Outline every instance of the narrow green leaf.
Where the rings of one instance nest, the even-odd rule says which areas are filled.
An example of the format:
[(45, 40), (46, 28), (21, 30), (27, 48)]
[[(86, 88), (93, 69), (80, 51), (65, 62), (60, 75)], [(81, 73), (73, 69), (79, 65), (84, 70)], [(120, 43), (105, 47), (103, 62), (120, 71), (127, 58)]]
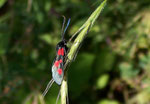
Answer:
[(93, 25), (100, 14), (103, 9), (105, 5), (107, 0), (104, 0), (99, 6), (91, 15), (85, 23), (80, 27), (78, 31), (82, 29), (83, 27), (83, 29), (77, 37), (74, 42), (68, 54), (68, 57), (71, 62), (75, 56), (78, 49), (80, 45), (84, 39), (86, 35), (89, 30)]
[[(81, 30), (79, 34), (75, 40), (72, 46), (71, 47), (69, 52), (67, 56), (68, 56), (68, 58), (64, 67), (64, 69), (65, 69), (69, 62), (72, 61), (77, 54), (77, 52), (80, 46), (87, 34), (90, 28), (91, 28), (98, 17), (103, 9), (105, 5), (107, 0), (104, 0), (99, 6), (91, 15), (87, 21), (80, 27), (78, 31)], [(61, 101), (62, 104), (66, 104), (67, 92), (68, 91), (67, 84), (66, 79), (65, 81), (66, 76), (65, 74), (63, 81), (62, 80), (61, 91), (61, 99), (62, 103)]]

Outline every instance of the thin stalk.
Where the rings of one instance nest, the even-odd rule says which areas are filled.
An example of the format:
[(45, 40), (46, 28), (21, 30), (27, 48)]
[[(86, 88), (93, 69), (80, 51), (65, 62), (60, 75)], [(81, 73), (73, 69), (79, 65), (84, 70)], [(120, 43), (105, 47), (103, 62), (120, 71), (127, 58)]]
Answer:
[(65, 75), (61, 85), (61, 91), (60, 89), (61, 95), (61, 104), (67, 104), (67, 99), (68, 95), (67, 97), (68, 93), (68, 85), (67, 87), (68, 83), (67, 85), (67, 79), (66, 75)]
[[(67, 59), (64, 67), (64, 69), (67, 69), (66, 68), (71, 61), (73, 61), (76, 56), (78, 51), (80, 47), (82, 42), (83, 42), (84, 38), (86, 37), (88, 32), (93, 25), (96, 20), (100, 14), (104, 7), (107, 1), (108, 0), (104, 0), (98, 7), (91, 15), (85, 23), (80, 27), (78, 31), (81, 30), (79, 34), (74, 41), (71, 47), (70, 48), (70, 49), (67, 55)], [(67, 104), (68, 91), (67, 80), (66, 81), (67, 77), (67, 74), (65, 74), (64, 73), (64, 78), (61, 85), (61, 104)], [(65, 70), (65, 72), (66, 73), (67, 73), (67, 70)]]

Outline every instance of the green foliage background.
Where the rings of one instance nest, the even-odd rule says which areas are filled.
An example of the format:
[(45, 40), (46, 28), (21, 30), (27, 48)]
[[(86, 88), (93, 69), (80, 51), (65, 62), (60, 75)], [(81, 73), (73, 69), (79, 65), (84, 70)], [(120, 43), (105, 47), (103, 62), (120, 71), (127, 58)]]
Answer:
[[(70, 66), (68, 72), (69, 96), (70, 104), (144, 104), (148, 104), (150, 101), (150, 31), (150, 0), (108, 0), (107, 3), (98, 20), (92, 28), (80, 49), (76, 59)], [(51, 67), (55, 54), (56, 45), (60, 40), (61, 28), (63, 19), (60, 15), (64, 15), (68, 18), (71, 17), (71, 23), (66, 35), (65, 36), (68, 41), (73, 33), (77, 31), (90, 15), (103, 0), (57, 0), (53, 1), (47, 0), (0, 0), (0, 104), (40, 104), (44, 104), (41, 94), (44, 90), (48, 82), (51, 78)], [(55, 104), (57, 95), (59, 90), (59, 85), (54, 84), (46, 96), (45, 101), (46, 104)]]

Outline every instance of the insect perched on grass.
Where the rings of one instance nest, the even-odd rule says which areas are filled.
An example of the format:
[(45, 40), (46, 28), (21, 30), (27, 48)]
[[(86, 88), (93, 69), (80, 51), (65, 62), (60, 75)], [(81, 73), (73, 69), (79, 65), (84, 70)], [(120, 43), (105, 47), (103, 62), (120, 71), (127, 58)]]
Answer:
[(52, 65), (52, 78), (49, 82), (44, 92), (43, 91), (43, 96), (45, 96), (50, 88), (55, 81), (58, 85), (61, 85), (64, 75), (64, 65), (67, 53), (68, 48), (67, 47), (67, 43), (65, 39), (64, 40), (64, 35), (68, 27), (70, 22), (70, 17), (65, 28), (64, 30), (65, 21), (65, 17), (63, 15), (64, 19), (62, 27), (62, 31), (61, 36), (62, 37), (61, 41), (57, 44), (56, 49), (56, 56)]

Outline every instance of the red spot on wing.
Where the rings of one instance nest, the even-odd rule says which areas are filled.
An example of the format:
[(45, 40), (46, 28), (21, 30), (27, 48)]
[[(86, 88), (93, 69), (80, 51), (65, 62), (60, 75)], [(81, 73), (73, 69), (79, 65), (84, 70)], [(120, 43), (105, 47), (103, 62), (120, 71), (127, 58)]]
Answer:
[(59, 49), (57, 53), (59, 54), (57, 55), (61, 55), (64, 56), (64, 49), (62, 48), (60, 49)]
[(62, 73), (62, 69), (58, 69), (57, 71), (60, 76)]
[(56, 66), (54, 67), (58, 67), (59, 65), (59, 61), (55, 61), (54, 65)]
[(64, 55), (64, 49), (62, 47), (61, 54), (63, 57)]
[(60, 58), (59, 63), (62, 63), (62, 59), (61, 60)]
[(61, 55), (61, 51), (63, 50), (59, 49), (58, 51), (58, 55)]
[(58, 60), (60, 61), (55, 61), (54, 66), (57, 67), (58, 67), (61, 62), (62, 64), (62, 59)]

